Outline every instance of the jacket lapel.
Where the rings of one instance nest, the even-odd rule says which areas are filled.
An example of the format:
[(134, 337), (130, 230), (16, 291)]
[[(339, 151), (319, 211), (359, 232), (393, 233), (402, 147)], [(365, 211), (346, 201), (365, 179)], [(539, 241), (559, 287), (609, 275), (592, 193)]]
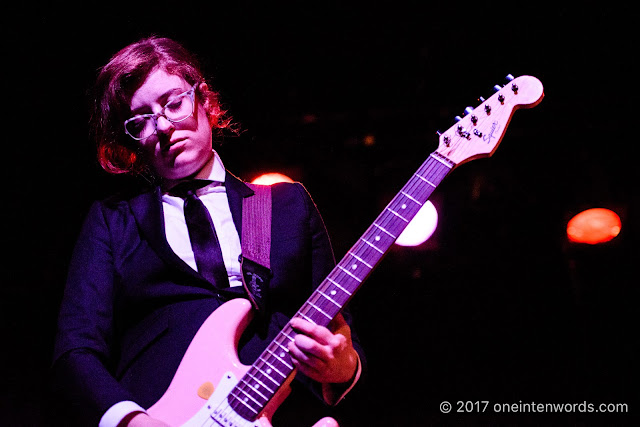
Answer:
[(143, 237), (148, 241), (152, 249), (167, 263), (177, 268), (184, 273), (208, 283), (200, 274), (195, 271), (179, 257), (175, 253), (171, 248), (167, 241), (165, 232), (160, 187), (156, 187), (150, 191), (141, 194), (130, 200), (130, 204), (132, 212)]

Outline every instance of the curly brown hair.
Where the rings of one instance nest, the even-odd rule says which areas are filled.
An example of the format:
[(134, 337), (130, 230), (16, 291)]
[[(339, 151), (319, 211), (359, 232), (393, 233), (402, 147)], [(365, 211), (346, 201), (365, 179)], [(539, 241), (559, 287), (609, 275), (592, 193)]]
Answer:
[(124, 133), (123, 123), (131, 115), (130, 100), (137, 89), (141, 86), (152, 71), (162, 69), (168, 73), (180, 76), (191, 85), (196, 85), (196, 97), (204, 107), (213, 130), (220, 131), (231, 127), (231, 120), (221, 108), (218, 93), (211, 91), (205, 81), (198, 60), (180, 44), (171, 39), (152, 36), (140, 40), (124, 48), (114, 55), (111, 59), (100, 71), (94, 87), (94, 102), (90, 125), (97, 144), (97, 154), (99, 163), (105, 171), (115, 174), (129, 173), (134, 174), (147, 174), (151, 172), (143, 160), (137, 143)]

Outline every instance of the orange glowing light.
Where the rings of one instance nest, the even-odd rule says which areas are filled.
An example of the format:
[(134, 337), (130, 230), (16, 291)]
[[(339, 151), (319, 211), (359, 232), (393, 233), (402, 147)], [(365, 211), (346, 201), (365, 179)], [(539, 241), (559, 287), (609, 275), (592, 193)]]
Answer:
[(270, 185), (281, 182), (291, 182), (289, 183), (295, 182), (290, 178), (283, 174), (277, 173), (267, 173), (259, 176), (251, 182), (255, 184)]
[(581, 212), (574, 216), (567, 224), (567, 234), (570, 241), (579, 243), (596, 244), (607, 242), (613, 239), (620, 233), (621, 227), (621, 221), (618, 215), (614, 212), (608, 209), (600, 208), (593, 208)]

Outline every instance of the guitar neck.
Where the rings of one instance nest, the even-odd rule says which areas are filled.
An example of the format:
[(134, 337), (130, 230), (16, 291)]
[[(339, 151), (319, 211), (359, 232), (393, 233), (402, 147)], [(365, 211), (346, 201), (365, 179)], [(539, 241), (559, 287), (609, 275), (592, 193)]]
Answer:
[(431, 195), (434, 190), (455, 165), (455, 164), (435, 151), (428, 158), (349, 251), (305, 303), (295, 316), (326, 327), (347, 303), (362, 284)]
[[(333, 320), (352, 297), (402, 232), (428, 199), (434, 190), (455, 165), (452, 161), (434, 151), (349, 251), (297, 312), (294, 317), (300, 317), (319, 325), (326, 326)], [(249, 420), (253, 420), (261, 412), (278, 390), (287, 380), (294, 370), (288, 350), (288, 344), (297, 335), (288, 323), (256, 361), (228, 396), (229, 403), (237, 413)]]

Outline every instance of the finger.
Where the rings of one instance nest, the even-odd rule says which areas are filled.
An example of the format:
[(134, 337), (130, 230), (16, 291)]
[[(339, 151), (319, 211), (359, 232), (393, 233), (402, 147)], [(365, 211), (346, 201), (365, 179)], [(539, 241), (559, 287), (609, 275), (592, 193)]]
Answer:
[(322, 377), (321, 373), (327, 369), (326, 364), (321, 360), (300, 350), (293, 342), (290, 342), (289, 349), (292, 363), (300, 372), (313, 379), (320, 380)]
[(324, 345), (328, 344), (333, 336), (333, 333), (326, 328), (322, 326), (313, 323), (300, 318), (293, 318), (290, 323), (292, 327), (296, 332), (304, 334), (312, 338), (320, 343)]
[(296, 350), (295, 356), (300, 352), (299, 358), (307, 363), (312, 363), (310, 359), (314, 358), (325, 361), (328, 357), (329, 350), (326, 346), (319, 343), (311, 337), (301, 334), (297, 334), (294, 338), (292, 342), (294, 350)]

